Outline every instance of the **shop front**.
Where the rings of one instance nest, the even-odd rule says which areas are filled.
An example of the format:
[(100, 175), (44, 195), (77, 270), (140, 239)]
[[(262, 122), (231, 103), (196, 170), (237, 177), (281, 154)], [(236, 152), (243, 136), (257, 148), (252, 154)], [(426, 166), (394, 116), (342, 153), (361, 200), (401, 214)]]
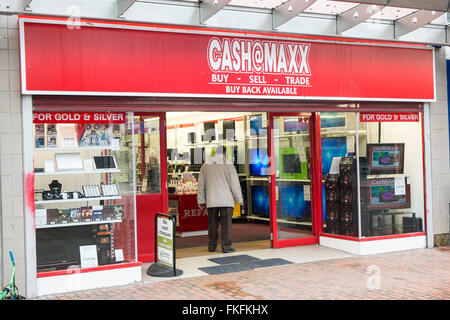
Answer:
[(235, 220), (259, 222), (267, 227), (267, 240), (271, 248), (316, 244), (362, 254), (426, 247), (426, 213), (424, 139), (424, 104), (435, 100), (433, 50), (426, 46), (412, 44), (360, 41), (224, 30), (83, 20), (79, 29), (70, 29), (59, 19), (20, 17), (22, 94), (24, 98), (24, 135), (29, 141), (24, 151), (27, 173), (27, 233), (35, 235), (26, 241), (31, 263), (36, 266), (37, 295), (134, 282), (141, 280), (141, 263), (155, 260), (154, 216), (159, 212), (177, 215), (177, 235), (181, 238), (204, 235), (207, 229), (207, 216), (196, 204), (196, 187), (201, 166), (220, 144), (226, 146), (228, 159), (234, 164), (240, 180), (245, 202), (235, 207)]

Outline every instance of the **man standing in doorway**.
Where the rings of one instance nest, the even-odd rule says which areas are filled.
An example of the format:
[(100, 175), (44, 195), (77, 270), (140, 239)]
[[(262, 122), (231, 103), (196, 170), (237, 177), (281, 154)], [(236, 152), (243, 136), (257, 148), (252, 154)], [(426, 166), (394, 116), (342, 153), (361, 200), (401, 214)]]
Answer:
[(208, 238), (209, 236), (208, 251), (213, 252), (216, 250), (218, 238), (218, 230), (219, 214), (220, 212), (221, 235), (221, 245), (223, 253), (228, 253), (236, 251), (231, 246), (231, 233), (232, 219), (235, 203), (243, 204), (243, 199), (242, 192), (236, 170), (231, 162), (228, 161), (225, 146), (218, 146), (215, 151), (215, 155), (205, 161), (201, 168), (199, 176), (197, 195), (197, 201), (199, 206), (202, 210), (206, 207), (208, 211)]

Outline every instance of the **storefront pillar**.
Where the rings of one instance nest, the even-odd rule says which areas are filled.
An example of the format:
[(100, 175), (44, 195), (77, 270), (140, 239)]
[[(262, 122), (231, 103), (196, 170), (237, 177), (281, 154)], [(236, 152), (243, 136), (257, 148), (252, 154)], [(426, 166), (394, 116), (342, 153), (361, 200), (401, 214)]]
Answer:
[(430, 137), (431, 133), (430, 124), (430, 107), (429, 103), (424, 103), (423, 121), (424, 149), (425, 185), (425, 225), (427, 237), (427, 248), (433, 248), (434, 246), (433, 216), (433, 207), (432, 188), (431, 149), (431, 141)]
[(23, 178), (24, 182), (23, 186), (24, 198), (24, 202), (25, 250), (26, 289), (26, 295), (29, 299), (37, 296), (36, 258), (36, 246), (34, 209), (34, 180), (33, 157), (33, 124), (32, 101), (32, 95), (22, 95), (22, 133), (23, 155), (23, 170), (24, 174)]

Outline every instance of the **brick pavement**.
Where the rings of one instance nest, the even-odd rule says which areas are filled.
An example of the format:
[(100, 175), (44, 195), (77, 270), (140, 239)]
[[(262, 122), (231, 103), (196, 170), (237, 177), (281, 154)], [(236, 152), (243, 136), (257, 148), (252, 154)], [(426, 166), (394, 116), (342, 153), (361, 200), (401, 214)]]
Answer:
[(450, 246), (430, 249), (424, 249), (322, 261), (263, 268), (247, 271), (172, 280), (150, 283), (137, 283), (133, 285), (76, 292), (62, 295), (42, 297), (38, 300), (188, 300), (333, 300), (392, 300), (450, 300)]

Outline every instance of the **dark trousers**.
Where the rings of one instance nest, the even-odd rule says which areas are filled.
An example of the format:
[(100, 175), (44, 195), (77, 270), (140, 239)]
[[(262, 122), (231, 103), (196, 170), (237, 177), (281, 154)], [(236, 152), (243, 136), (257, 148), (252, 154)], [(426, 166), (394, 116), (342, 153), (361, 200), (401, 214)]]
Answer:
[[(208, 233), (209, 241), (208, 245), (209, 249), (216, 249), (217, 245), (218, 237), (218, 225), (220, 220), (221, 230), (221, 244), (222, 250), (226, 250), (231, 248), (231, 231), (233, 211), (233, 207), (215, 207), (213, 208), (208, 208)], [(219, 218), (219, 211), (220, 213), (220, 219)]]

